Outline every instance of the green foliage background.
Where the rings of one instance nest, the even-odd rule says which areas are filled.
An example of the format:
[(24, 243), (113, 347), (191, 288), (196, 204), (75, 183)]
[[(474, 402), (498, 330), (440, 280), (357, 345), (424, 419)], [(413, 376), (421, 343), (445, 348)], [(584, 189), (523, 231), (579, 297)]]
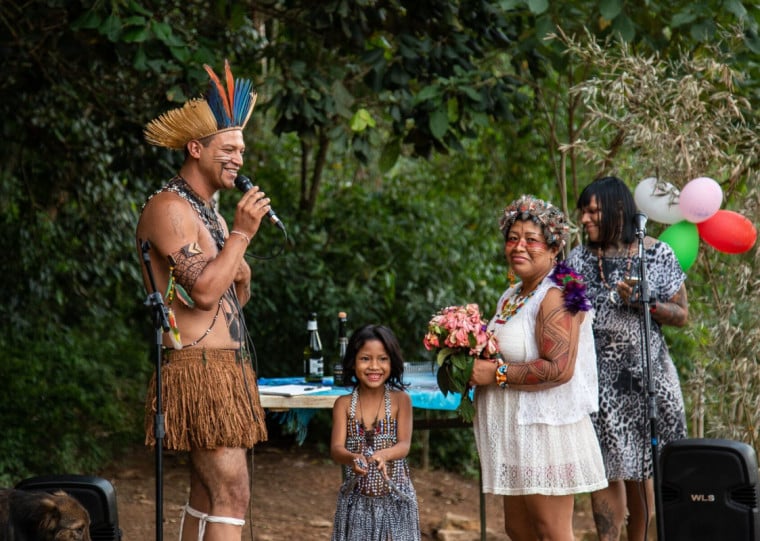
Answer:
[[(262, 377), (298, 373), (307, 313), (318, 311), (323, 342), (334, 344), (336, 312), (347, 310), (351, 327), (374, 320), (395, 329), (409, 361), (427, 357), (420, 341), (430, 315), (443, 305), (476, 301), (487, 314), (505, 285), (503, 256), (496, 222), (506, 202), (527, 191), (571, 206), (579, 188), (592, 179), (590, 166), (560, 160), (556, 147), (578, 127), (561, 112), (569, 86), (593, 73), (573, 70), (560, 49), (541, 40), (558, 26), (580, 33), (585, 22), (599, 39), (619, 35), (640, 50), (668, 55), (709, 42), (721, 24), (743, 24), (744, 40), (733, 61), (749, 78), (741, 91), (757, 106), (757, 8), (738, 1), (650, 2), (635, 7), (618, 0), (557, 2), (502, 0), (352, 2), (338, 1), (191, 2), (134, 0), (23, 3), (11, 0), (0, 5), (0, 50), (5, 76), (0, 83), (0, 242), (1, 258), (0, 367), (0, 485), (8, 486), (31, 474), (91, 472), (142, 440), (143, 392), (150, 373), (153, 332), (141, 282), (133, 232), (142, 201), (174, 174), (182, 156), (146, 145), (141, 127), (154, 116), (196, 95), (205, 83), (204, 61), (220, 70), (223, 58), (230, 59), (236, 74), (253, 77), (261, 100), (246, 134), (249, 150), (246, 169), (271, 196), (290, 236), (278, 258), (253, 262), (253, 299), (245, 309)], [(474, 451), (468, 430), (431, 433), (433, 463), (474, 470)], [(692, 335), (673, 335), (674, 356), (687, 359), (721, 334), (699, 327)], [(276, 253), (283, 243), (276, 230), (263, 228), (250, 249), (260, 255)], [(708, 314), (710, 283), (696, 284), (694, 313)], [(311, 443), (326, 444), (329, 418), (316, 418), (309, 435)], [(237, 195), (222, 194), (221, 211), (230, 217)], [(711, 253), (716, 272), (730, 263)], [(751, 202), (751, 185), (740, 196)]]

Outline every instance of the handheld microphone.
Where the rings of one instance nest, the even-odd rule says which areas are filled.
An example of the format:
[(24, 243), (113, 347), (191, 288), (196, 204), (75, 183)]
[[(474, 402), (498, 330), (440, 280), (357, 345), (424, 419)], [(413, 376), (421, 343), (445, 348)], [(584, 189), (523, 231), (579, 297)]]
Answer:
[(637, 212), (634, 216), (634, 221), (636, 232), (642, 236), (646, 234), (646, 225), (648, 217), (645, 213), (641, 212)]
[[(240, 191), (244, 193), (253, 188), (253, 183), (248, 177), (239, 174), (234, 181), (235, 187)], [(276, 214), (274, 210), (271, 207), (267, 213), (270, 222), (285, 232), (285, 226)]]

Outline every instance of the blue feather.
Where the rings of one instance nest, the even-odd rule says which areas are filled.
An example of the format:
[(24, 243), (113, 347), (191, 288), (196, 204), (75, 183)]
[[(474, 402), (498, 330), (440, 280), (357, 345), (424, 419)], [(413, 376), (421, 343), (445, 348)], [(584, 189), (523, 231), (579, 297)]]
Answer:
[(206, 99), (213, 114), (217, 122), (217, 125), (219, 129), (227, 128), (233, 125), (232, 120), (227, 113), (223, 100), (216, 85), (212, 82), (210, 83)]
[(236, 79), (235, 84), (233, 114), (234, 125), (240, 126), (245, 120), (250, 107), (252, 90), (252, 82), (247, 79)]

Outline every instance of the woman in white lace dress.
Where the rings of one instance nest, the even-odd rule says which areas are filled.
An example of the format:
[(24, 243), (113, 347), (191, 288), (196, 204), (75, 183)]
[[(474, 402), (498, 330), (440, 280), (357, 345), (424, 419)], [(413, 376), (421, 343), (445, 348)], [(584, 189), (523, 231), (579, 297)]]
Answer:
[(501, 297), (488, 327), (497, 337), (502, 358), (498, 363), (487, 360), (476, 360), (471, 383), (476, 385), (474, 431), (481, 464), (483, 492), (504, 495), (505, 531), (513, 541), (543, 540), (574, 541), (572, 525), (574, 494), (597, 490), (607, 485), (600, 449), (589, 414), (598, 408), (596, 356), (591, 326), (593, 317), (583, 283), (571, 269), (557, 260), (566, 240), (568, 227), (564, 213), (549, 203), (526, 194), (507, 206), (499, 226), (505, 237), (505, 255), (511, 270), (519, 279)]

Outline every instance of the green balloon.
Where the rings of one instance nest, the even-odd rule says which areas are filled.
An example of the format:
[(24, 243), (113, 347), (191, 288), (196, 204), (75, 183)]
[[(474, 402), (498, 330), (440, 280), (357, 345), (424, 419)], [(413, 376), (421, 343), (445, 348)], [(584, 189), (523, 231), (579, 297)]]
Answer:
[(674, 252), (683, 271), (686, 272), (695, 262), (698, 254), (699, 244), (699, 232), (696, 224), (685, 220), (683, 220), (672, 225), (665, 229), (658, 238), (668, 244)]

